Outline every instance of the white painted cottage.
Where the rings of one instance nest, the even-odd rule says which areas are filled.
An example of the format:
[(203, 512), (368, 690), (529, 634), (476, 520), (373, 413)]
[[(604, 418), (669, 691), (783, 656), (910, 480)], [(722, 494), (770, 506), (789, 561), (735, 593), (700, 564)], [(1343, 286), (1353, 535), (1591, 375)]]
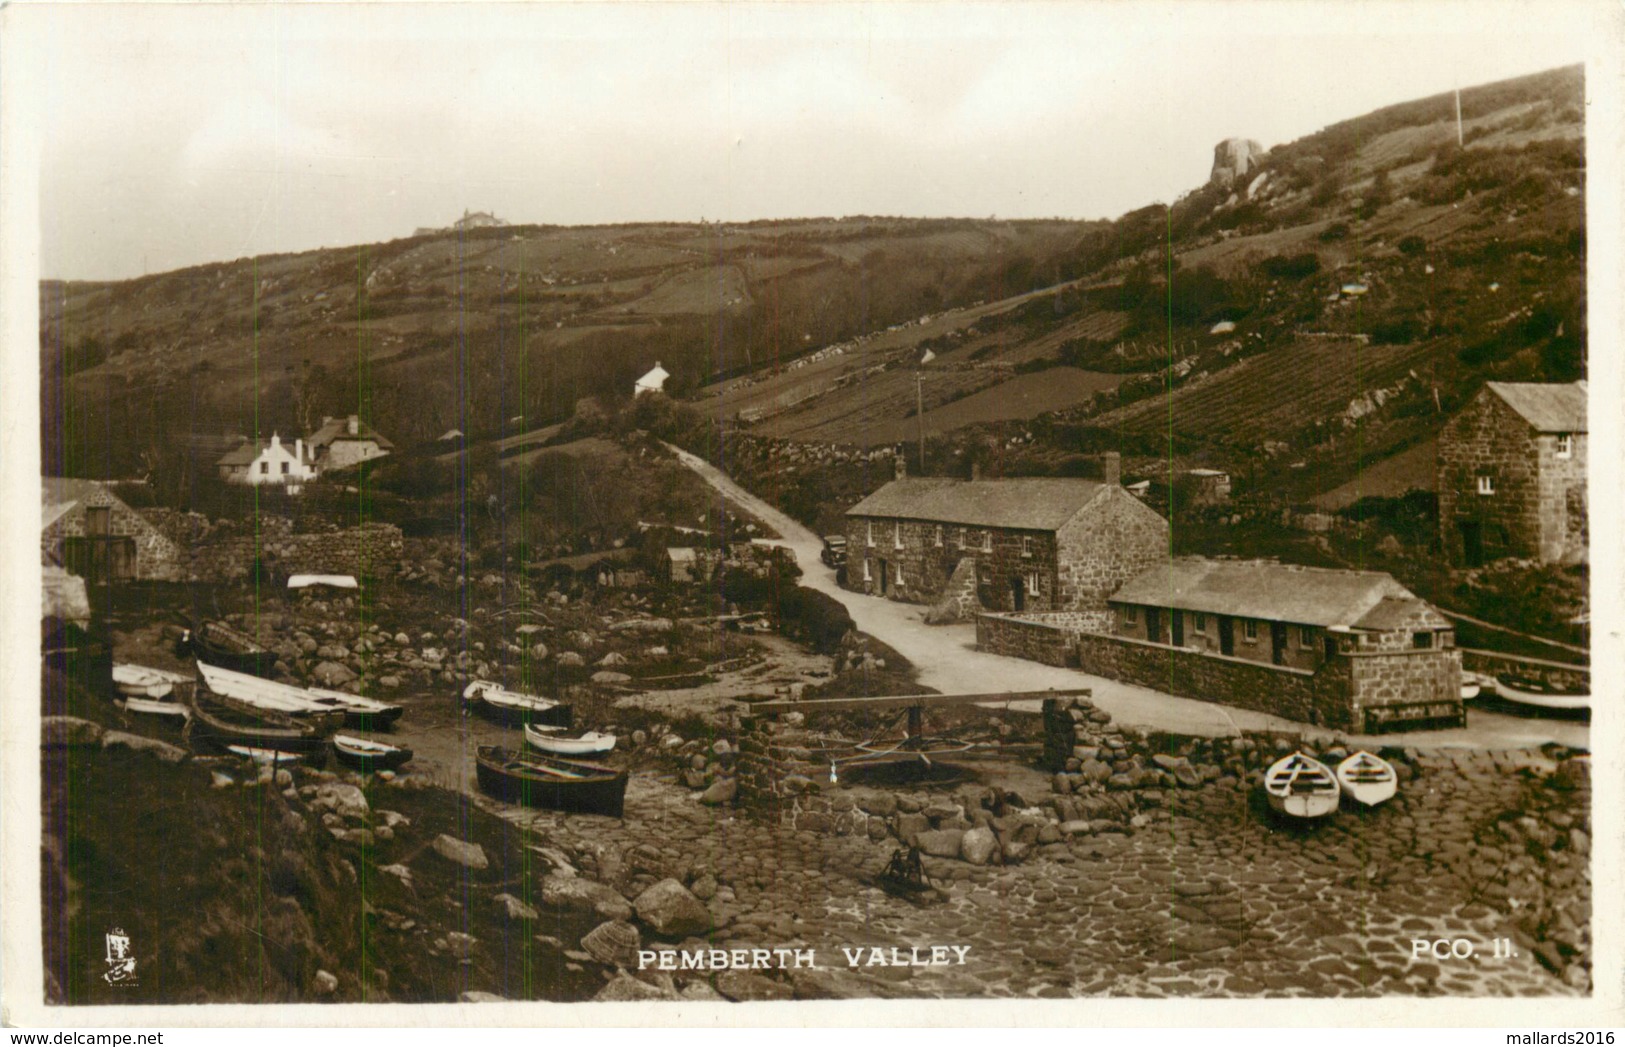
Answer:
[(657, 360), (653, 368), (637, 380), (634, 386), (634, 395), (638, 396), (648, 393), (664, 392), (664, 385), (670, 375)]
[(318, 472), (313, 454), (301, 437), (291, 445), (282, 443), (277, 433), (268, 441), (248, 441), (219, 459), (217, 463), (220, 478), (226, 482), (250, 485), (273, 484), (286, 485), (294, 492), (301, 485), (316, 478)]

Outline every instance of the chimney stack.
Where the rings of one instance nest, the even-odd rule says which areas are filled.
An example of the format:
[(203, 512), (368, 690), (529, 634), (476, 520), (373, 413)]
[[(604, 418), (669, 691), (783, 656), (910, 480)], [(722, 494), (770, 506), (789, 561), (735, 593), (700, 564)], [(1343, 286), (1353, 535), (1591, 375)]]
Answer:
[(1120, 467), (1120, 453), (1115, 451), (1109, 451), (1102, 456), (1103, 464), (1103, 482), (1110, 486), (1120, 486), (1121, 482)]
[(349, 415), (347, 421), (347, 430), (349, 435), (358, 435), (359, 431), (359, 419), (357, 415)]
[(303, 444), (302, 437), (296, 438), (295, 457), (297, 462), (302, 466), (305, 462), (304, 448)]
[(906, 479), (907, 473), (906, 457), (902, 449), (897, 449), (894, 454), (894, 477), (898, 480)]

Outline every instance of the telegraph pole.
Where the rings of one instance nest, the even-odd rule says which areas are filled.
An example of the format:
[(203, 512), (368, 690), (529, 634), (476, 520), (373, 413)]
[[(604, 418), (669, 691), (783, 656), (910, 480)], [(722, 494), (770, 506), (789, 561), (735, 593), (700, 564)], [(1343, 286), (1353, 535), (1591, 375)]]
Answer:
[(917, 371), (917, 410), (919, 450), (920, 463), (919, 467), (920, 475), (925, 475), (925, 438), (923, 420), (923, 367)]

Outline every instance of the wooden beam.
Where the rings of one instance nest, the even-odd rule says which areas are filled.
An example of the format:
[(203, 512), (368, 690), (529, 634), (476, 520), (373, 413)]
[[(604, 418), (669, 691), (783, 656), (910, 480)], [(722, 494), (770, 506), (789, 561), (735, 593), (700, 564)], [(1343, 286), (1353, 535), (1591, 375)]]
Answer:
[(1069, 697), (1090, 697), (1093, 691), (1088, 688), (1021, 692), (1000, 692), (973, 694), (927, 694), (799, 700), (776, 700), (750, 704), (748, 711), (750, 715), (775, 715), (788, 712), (825, 712), (891, 708), (920, 708), (945, 705), (1025, 701)]

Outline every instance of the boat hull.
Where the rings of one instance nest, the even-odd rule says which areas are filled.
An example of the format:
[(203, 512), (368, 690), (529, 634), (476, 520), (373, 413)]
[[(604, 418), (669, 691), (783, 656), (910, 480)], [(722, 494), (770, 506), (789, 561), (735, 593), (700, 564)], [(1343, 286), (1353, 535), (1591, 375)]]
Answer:
[(478, 781), (482, 789), (496, 798), (523, 806), (538, 807), (573, 813), (597, 814), (617, 818), (622, 818), (628, 775), (625, 770), (597, 773), (603, 768), (550, 758), (520, 758), (582, 770), (580, 780), (567, 781), (544, 778), (505, 766), (514, 754), (495, 749), (503, 756), (492, 756), (489, 747), (480, 747), (477, 768)]
[(489, 681), (473, 681), (464, 691), (462, 697), (466, 709), (478, 712), (489, 720), (508, 726), (520, 726), (528, 724), (569, 728), (572, 724), (573, 714), (569, 704), (509, 691)]
[(1335, 773), (1342, 794), (1357, 806), (1374, 807), (1386, 802), (1397, 793), (1398, 777), (1392, 765), (1373, 754), (1362, 751), (1353, 754), (1339, 764)]
[(1270, 808), (1278, 814), (1291, 819), (1308, 821), (1326, 817), (1339, 809), (1341, 789), (1332, 771), (1323, 764), (1301, 753), (1295, 753), (1276, 762), (1265, 773), (1264, 789)]
[(188, 631), (180, 646), (182, 650), (207, 663), (234, 671), (267, 678), (272, 675), (276, 659), (276, 655), (239, 631), (218, 622), (210, 622)]
[(1591, 705), (1591, 695), (1560, 694), (1536, 691), (1510, 683), (1503, 677), (1496, 681), (1495, 693), (1503, 700), (1531, 708), (1566, 713), (1589, 713)]
[(131, 696), (123, 699), (119, 703), (127, 714), (148, 717), (161, 723), (169, 723), (174, 726), (182, 726), (191, 717), (190, 709), (184, 704), (170, 700), (163, 700)]
[(266, 749), (300, 756), (313, 766), (325, 766), (329, 737), (309, 724), (303, 724), (275, 714), (253, 713), (224, 704), (215, 704), (201, 698), (194, 702), (187, 728), (188, 740), (196, 747), (215, 752), (227, 752), (232, 745), (253, 749)]
[(533, 725), (526, 725), (525, 740), (528, 747), (545, 754), (564, 756), (590, 756), (607, 754), (613, 750), (617, 742), (617, 737), (593, 731), (579, 737), (558, 737), (545, 731), (533, 729)]
[(338, 737), (333, 742), (333, 751), (339, 761), (349, 767), (366, 772), (382, 770), (395, 771), (414, 757), (411, 748), (391, 746), (385, 751), (368, 750), (348, 745)]

